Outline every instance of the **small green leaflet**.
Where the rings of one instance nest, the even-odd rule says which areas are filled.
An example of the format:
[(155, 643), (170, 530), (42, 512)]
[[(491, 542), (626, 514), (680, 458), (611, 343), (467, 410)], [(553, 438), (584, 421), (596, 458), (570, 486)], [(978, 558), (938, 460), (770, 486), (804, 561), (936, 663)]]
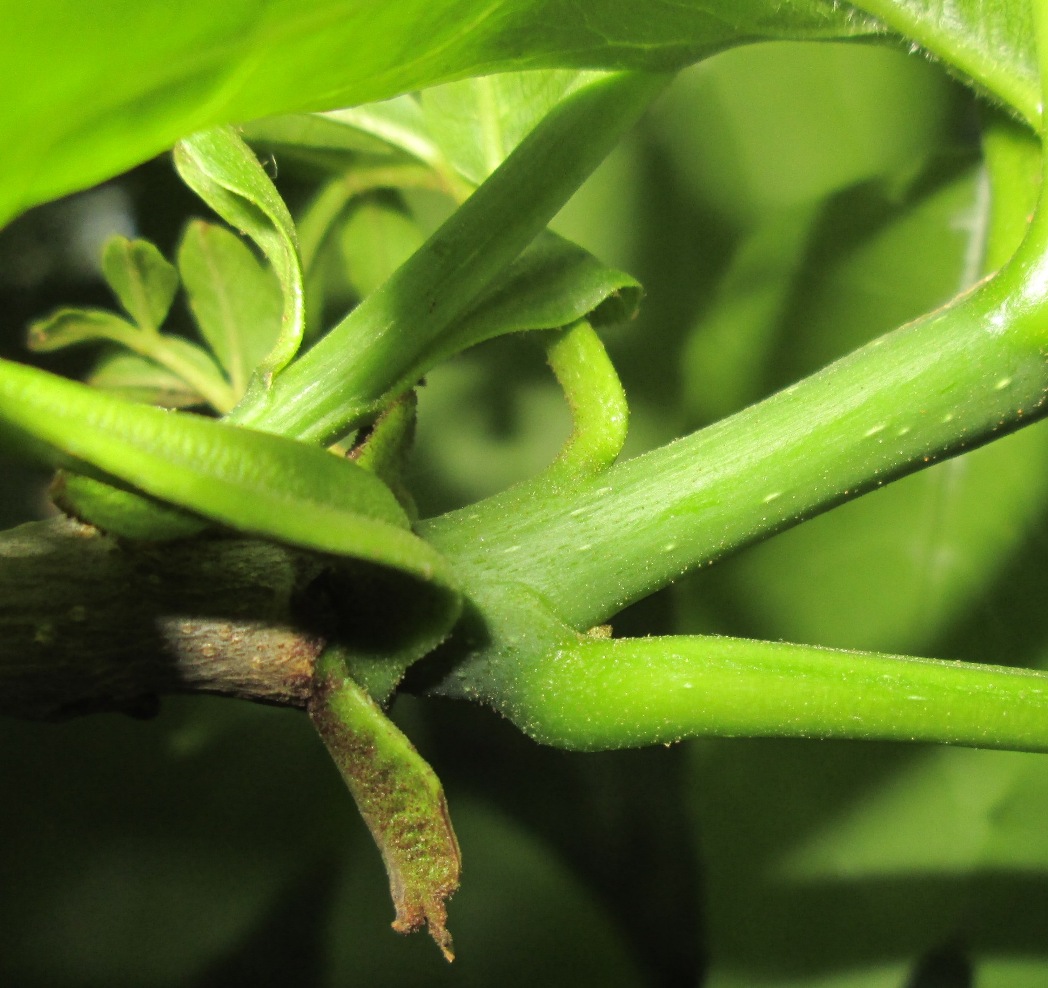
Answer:
[(305, 326), (303, 274), (294, 224), (285, 204), (255, 156), (231, 127), (219, 127), (190, 136), (174, 147), (175, 165), (182, 179), (226, 221), (249, 236), (258, 246), (275, 270), (282, 289), (284, 302), (279, 337), (260, 367), (258, 381), (264, 386), (294, 358), (302, 342)]
[(308, 549), (386, 565), (454, 592), (454, 579), (439, 553), (409, 531), (407, 517), (388, 488), (373, 474), (338, 456), (298, 442), (185, 413), (175, 413), (131, 403), (36, 369), (0, 360), (0, 437), (38, 460), (113, 480), (238, 530)]
[(281, 288), (271, 269), (262, 263), (244, 242), (225, 227), (197, 220), (187, 226), (178, 250), (178, 265), (190, 307), (201, 334), (227, 374), (236, 400), (244, 394), (250, 376), (277, 344), (280, 336), (283, 304)]
[(234, 404), (234, 394), (222, 373), (206, 351), (180, 336), (160, 333), (156, 329), (133, 324), (117, 314), (98, 309), (79, 309), (63, 308), (30, 325), (27, 336), (27, 345), (32, 351), (49, 352), (81, 344), (113, 343), (138, 355), (142, 368), (151, 365), (166, 372), (188, 389), (187, 404), (209, 403), (217, 412), (227, 412)]
[(144, 240), (129, 240), (121, 236), (113, 236), (107, 242), (103, 250), (102, 267), (106, 280), (125, 309), (143, 331), (153, 333), (158, 331), (168, 313), (178, 287), (178, 273), (153, 244)]

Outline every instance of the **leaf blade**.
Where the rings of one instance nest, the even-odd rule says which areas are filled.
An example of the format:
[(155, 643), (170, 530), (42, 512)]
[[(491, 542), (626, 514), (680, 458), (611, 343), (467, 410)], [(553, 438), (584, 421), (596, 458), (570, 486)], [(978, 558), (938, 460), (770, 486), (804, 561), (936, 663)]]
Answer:
[(178, 265), (187, 294), (189, 305), (202, 335), (228, 375), (236, 397), (242, 396), (251, 372), (260, 365), (276, 344), (280, 331), (282, 304), (280, 287), (270, 270), (264, 267), (240, 239), (223, 227), (194, 220), (187, 227), (178, 251)]
[(252, 152), (230, 127), (219, 127), (187, 137), (176, 146), (174, 154), (176, 167), (184, 181), (195, 191), (225, 220), (248, 235), (257, 244), (276, 272), (282, 290), (284, 302), (279, 336), (259, 368), (259, 374), (266, 385), (296, 354), (304, 336), (305, 324), (303, 274), (294, 224), (285, 204)]
[(106, 280), (127, 312), (142, 330), (149, 333), (157, 333), (168, 313), (178, 287), (178, 273), (153, 244), (145, 240), (130, 240), (121, 236), (113, 236), (103, 247), (102, 266)]
[[(303, 110), (330, 109), (384, 99), (451, 79), (506, 70), (547, 67), (670, 70), (741, 41), (793, 37), (851, 37), (877, 30), (871, 22), (814, 0), (791, 0), (788, 4), (734, 0), (666, 6), (657, 16), (634, 5), (596, 0), (519, 3), (508, 11), (494, 0), (454, 0), (436, 5), (420, 0), (400, 0), (379, 6), (348, 0), (320, 0), (260, 7), (250, 0), (236, 0), (220, 5), (193, 0), (181, 5), (177, 25), (154, 6), (117, 3), (94, 7), (89, 18), (70, 0), (56, 0), (45, 5), (4, 3), (5, 31), (0, 47), (0, 84), (7, 95), (0, 113), (0, 134), (9, 150), (0, 166), (0, 224), (30, 206), (102, 180), (167, 149), (181, 136), (217, 124)], [(111, 59), (114, 39), (121, 39), (122, 59)]]
[(140, 489), (145, 493), (234, 528), (309, 549), (391, 566), (421, 579), (451, 589), (455, 580), (439, 554), (409, 531), (407, 519), (396, 500), (382, 482), (354, 464), (317, 448), (192, 415), (181, 415), (123, 401), (41, 371), (5, 361), (0, 364), (0, 413), (7, 438), (52, 465), (91, 470)]

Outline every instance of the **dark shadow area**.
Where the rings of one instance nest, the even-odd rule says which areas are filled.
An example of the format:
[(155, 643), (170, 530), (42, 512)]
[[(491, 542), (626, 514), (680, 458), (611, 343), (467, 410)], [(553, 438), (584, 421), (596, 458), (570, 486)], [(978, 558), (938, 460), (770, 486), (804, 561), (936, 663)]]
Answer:
[(338, 872), (330, 863), (324, 863), (296, 878), (284, 888), (247, 936), (194, 980), (193, 988), (260, 988), (285, 986), (292, 977), (296, 988), (320, 988), (327, 983), (325, 947), (327, 933), (325, 920), (333, 904)]
[(508, 723), (487, 711), (462, 703), (404, 701), (411, 714), (423, 717), (429, 739), (426, 751), (450, 792), (465, 791), (498, 807), (538, 835), (581, 880), (598, 895), (615, 920), (620, 935), (646, 973), (652, 988), (683, 988), (698, 984), (705, 964), (700, 935), (701, 866), (696, 853), (695, 822), (681, 797), (688, 756), (684, 748), (659, 748), (588, 754), (571, 753), (537, 745)]

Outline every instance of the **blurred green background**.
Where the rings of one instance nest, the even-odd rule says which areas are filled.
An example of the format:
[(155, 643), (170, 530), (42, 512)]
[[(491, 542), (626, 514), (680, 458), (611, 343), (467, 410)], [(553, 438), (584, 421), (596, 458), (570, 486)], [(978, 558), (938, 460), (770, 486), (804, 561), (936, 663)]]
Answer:
[[(449, 968), (426, 937), (397, 938), (380, 861), (335, 771), (302, 715), (212, 699), (171, 699), (153, 722), (108, 715), (60, 725), (0, 724), (0, 984), (19, 986), (417, 985), (846, 986), (1034, 988), (1048, 984), (1048, 762), (1038, 756), (884, 745), (714, 740), (644, 751), (580, 755), (539, 748), (484, 710), (404, 696), (393, 713), (444, 780), (464, 854), (464, 882), (449, 911), (459, 959)], [(556, 229), (640, 278), (648, 292), (640, 319), (606, 334), (633, 408), (631, 455), (730, 413), (947, 299), (979, 277), (990, 206), (978, 135), (987, 110), (925, 59), (883, 47), (781, 45), (738, 49), (688, 71), (556, 220)], [(1048, 500), (1048, 436), (1043, 425), (878, 491), (662, 592), (618, 617), (615, 634), (709, 632), (1027, 665), (1045, 665), (1048, 636), (1043, 568)], [(470, 502), (542, 467), (568, 430), (568, 417), (535, 340), (491, 342), (431, 373), (422, 392), (413, 488), (426, 514)], [(0, 234), (3, 354), (21, 359), (24, 323), (60, 304), (109, 304), (93, 259), (109, 232), (149, 236), (170, 255), (186, 216), (205, 212), (162, 159), (92, 192), (32, 212)], [(1, 512), (6, 525), (40, 515), (42, 476), (5, 463)], [(417, 235), (376, 221), (373, 243), (394, 259)], [(293, 203), (305, 193), (294, 168), (278, 161), (278, 183)], [(89, 359), (75, 353), (46, 366), (79, 374)], [(352, 261), (369, 216), (362, 213), (344, 251)]]

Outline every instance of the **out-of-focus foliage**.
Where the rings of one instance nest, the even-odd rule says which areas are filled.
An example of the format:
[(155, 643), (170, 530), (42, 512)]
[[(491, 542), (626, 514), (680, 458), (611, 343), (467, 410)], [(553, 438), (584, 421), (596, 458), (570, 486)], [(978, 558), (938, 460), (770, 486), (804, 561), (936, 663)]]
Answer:
[[(606, 985), (843, 986), (961, 985), (1039, 987), (1048, 975), (1047, 763), (1036, 755), (760, 740), (690, 743), (674, 749), (587, 756), (539, 750), (479, 711), (401, 701), (395, 711), (444, 780), (466, 859), (466, 883), (450, 907), (459, 958), (448, 970), (430, 944), (394, 939), (381, 869), (332, 768), (301, 716), (213, 702), (183, 701), (146, 726), (110, 716), (56, 728), (0, 724), (0, 778), (8, 809), (0, 819), (0, 979), (18, 985), (236, 985), (271, 980), (320, 985)], [(723, 55), (687, 73), (558, 218), (557, 228), (641, 280), (648, 294), (639, 319), (608, 334), (633, 407), (631, 449), (638, 452), (751, 402), (903, 320), (932, 308), (978, 276), (988, 207), (974, 100), (930, 63), (895, 50), (776, 45)], [(620, 616), (616, 633), (706, 631), (1036, 665), (1048, 660), (1043, 557), (1048, 441), (1043, 425), (868, 496), (682, 583)], [(423, 514), (464, 503), (529, 474), (556, 453), (569, 422), (537, 346), (527, 339), (487, 343), (426, 375), (413, 472)], [(351, 286), (373, 282), (359, 245), (390, 208), (397, 228), (382, 249), (400, 255), (402, 203), (375, 202), (341, 231)], [(170, 185), (162, 167), (129, 177), (126, 194), (144, 204), (131, 218), (170, 255), (177, 229), (148, 214), (145, 178)], [(0, 238), (0, 259), (53, 219), (32, 214)], [(278, 182), (294, 202), (300, 176), (279, 161)], [(427, 192), (409, 202), (425, 214)]]

